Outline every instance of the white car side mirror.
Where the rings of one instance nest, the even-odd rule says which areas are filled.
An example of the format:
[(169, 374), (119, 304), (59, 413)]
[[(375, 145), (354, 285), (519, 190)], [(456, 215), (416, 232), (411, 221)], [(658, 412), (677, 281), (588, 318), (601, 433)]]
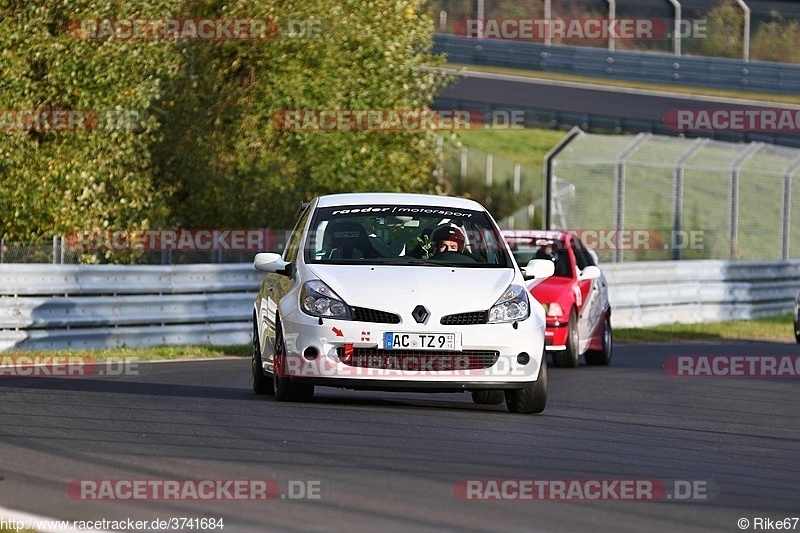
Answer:
[(602, 273), (599, 267), (591, 265), (586, 266), (580, 274), (580, 281), (597, 279), (601, 277)]
[(272, 273), (286, 274), (285, 268), (291, 263), (283, 261), (282, 256), (276, 253), (257, 253), (254, 259), (254, 267), (260, 271)]
[(526, 280), (531, 279), (535, 279), (539, 280), (547, 278), (553, 275), (555, 271), (555, 267), (554, 262), (548, 259), (531, 259), (528, 263), (522, 270), (523, 276)]

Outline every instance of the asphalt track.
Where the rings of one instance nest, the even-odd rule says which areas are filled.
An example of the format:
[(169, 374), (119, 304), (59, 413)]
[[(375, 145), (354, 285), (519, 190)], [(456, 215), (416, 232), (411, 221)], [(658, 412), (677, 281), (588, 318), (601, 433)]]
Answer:
[[(84, 378), (0, 378), (0, 506), (63, 519), (85, 520), (189, 517), (224, 518), (225, 532), (236, 531), (739, 531), (737, 519), (791, 517), (800, 516), (800, 479), (797, 469), (800, 446), (800, 413), (797, 378), (694, 378), (668, 376), (662, 365), (669, 355), (798, 355), (797, 345), (770, 343), (712, 343), (671, 345), (617, 345), (610, 368), (550, 369), (548, 408), (542, 415), (512, 415), (502, 406), (474, 406), (467, 394), (405, 394), (319, 389), (312, 404), (277, 403), (273, 398), (254, 395), (250, 390), (249, 361), (243, 359), (139, 365), (139, 375)], [(462, 501), (453, 496), (456, 481), (471, 479), (608, 480), (627, 479), (700, 481), (706, 484), (709, 499), (692, 501)], [(319, 481), (320, 499), (300, 501), (80, 501), (67, 496), (68, 483), (82, 479), (274, 479), (287, 495), (289, 481)]]
[[(800, 109), (796, 106), (766, 102), (691, 95), (615, 87), (606, 87), (584, 83), (576, 83), (479, 72), (472, 71), (453, 84), (441, 90), (437, 98), (437, 103), (457, 101), (461, 105), (490, 105), (498, 108), (556, 110), (562, 113), (601, 116), (611, 119), (621, 119), (657, 123), (662, 122), (670, 111), (686, 109), (705, 109), (750, 110), (769, 108)], [(793, 132), (784, 132), (783, 135), (797, 135)]]

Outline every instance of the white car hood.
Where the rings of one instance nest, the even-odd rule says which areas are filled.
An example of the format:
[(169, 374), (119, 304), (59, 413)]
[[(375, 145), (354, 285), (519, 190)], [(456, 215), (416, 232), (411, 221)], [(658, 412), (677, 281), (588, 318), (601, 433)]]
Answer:
[(393, 312), (408, 316), (417, 305), (424, 305), (434, 317), (464, 312), (487, 310), (502, 296), (503, 292), (515, 278), (515, 271), (509, 268), (472, 268), (413, 266), (306, 265), (310, 272), (329, 286), (349, 305)]

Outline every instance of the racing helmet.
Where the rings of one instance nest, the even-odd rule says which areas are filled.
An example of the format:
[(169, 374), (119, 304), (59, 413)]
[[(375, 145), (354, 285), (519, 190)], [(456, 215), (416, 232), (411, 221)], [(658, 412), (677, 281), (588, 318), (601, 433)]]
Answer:
[(463, 252), (465, 248), (465, 237), (463, 232), (460, 228), (453, 226), (441, 226), (436, 228), (431, 235), (431, 241), (435, 243), (442, 241), (451, 241), (456, 242), (458, 252)]

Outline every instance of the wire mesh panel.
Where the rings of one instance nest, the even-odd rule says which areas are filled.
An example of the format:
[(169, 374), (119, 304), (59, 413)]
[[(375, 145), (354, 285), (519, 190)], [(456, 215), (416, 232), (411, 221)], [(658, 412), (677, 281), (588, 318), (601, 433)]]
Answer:
[(783, 222), (784, 210), (784, 176), (788, 168), (798, 156), (798, 151), (777, 146), (763, 145), (740, 169), (739, 222), (740, 229), (737, 250), (737, 258), (745, 260), (780, 260), (782, 256)]
[(700, 259), (778, 260), (800, 256), (800, 206), (800, 179), (800, 150), (760, 143), (730, 143), (706, 139), (687, 139), (646, 134), (631, 136), (582, 134), (558, 154), (552, 163), (550, 228), (581, 232), (597, 239), (586, 244), (594, 247), (602, 261)]
[(790, 184), (791, 190), (790, 195), (791, 214), (790, 218), (791, 222), (788, 233), (788, 258), (795, 258), (800, 257), (800, 221), (800, 192), (800, 170), (796, 170), (790, 177)]
[(632, 237), (619, 243), (624, 260), (664, 260), (672, 258), (672, 235), (675, 224), (676, 196), (676, 164), (687, 149), (686, 143), (674, 137), (654, 137), (650, 136), (636, 148), (625, 161), (624, 228), (628, 229)]
[(712, 141), (700, 148), (686, 163), (684, 174), (682, 228), (702, 232), (702, 250), (709, 258), (730, 259), (731, 251), (732, 181), (732, 167), (741, 151), (741, 145), (723, 143)]

